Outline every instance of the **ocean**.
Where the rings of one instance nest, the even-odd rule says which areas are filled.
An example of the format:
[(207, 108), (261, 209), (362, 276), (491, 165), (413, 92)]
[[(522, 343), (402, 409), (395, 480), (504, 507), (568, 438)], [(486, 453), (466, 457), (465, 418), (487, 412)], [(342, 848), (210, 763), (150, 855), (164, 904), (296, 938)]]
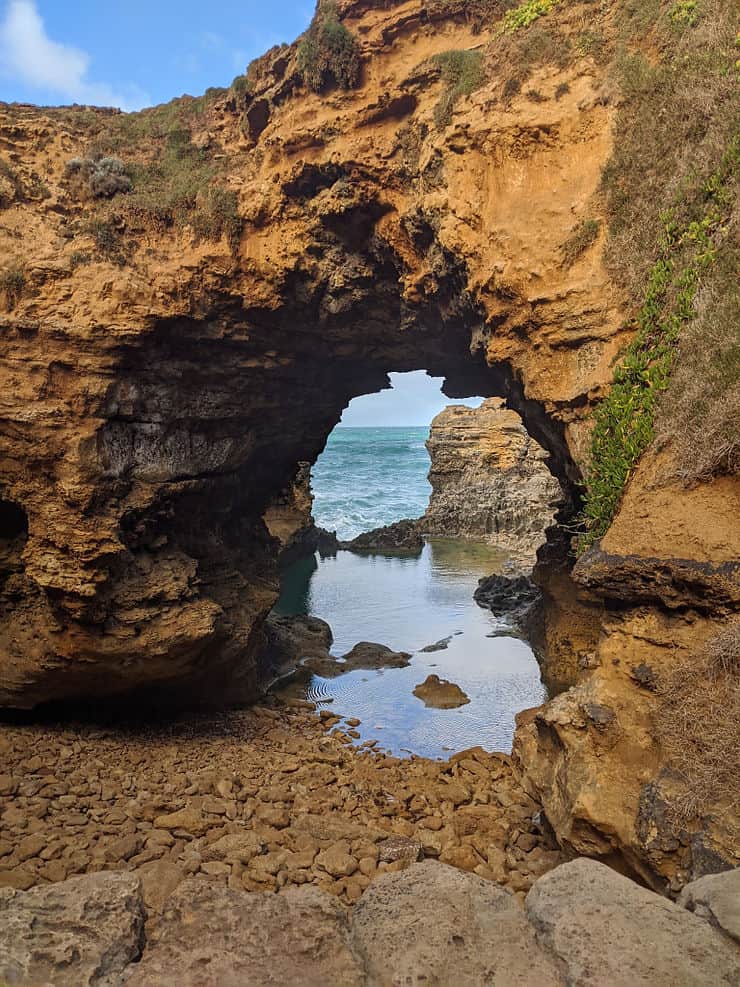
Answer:
[(332, 432), (325, 449), (312, 470), (312, 485), (315, 499), (314, 516), (318, 525), (330, 531), (336, 531), (340, 540), (349, 540), (361, 533), (406, 518), (417, 518), (425, 513), (431, 491), (427, 478), (431, 461), (424, 445), (429, 434), (428, 427), (389, 427), (375, 428), (339, 427)]

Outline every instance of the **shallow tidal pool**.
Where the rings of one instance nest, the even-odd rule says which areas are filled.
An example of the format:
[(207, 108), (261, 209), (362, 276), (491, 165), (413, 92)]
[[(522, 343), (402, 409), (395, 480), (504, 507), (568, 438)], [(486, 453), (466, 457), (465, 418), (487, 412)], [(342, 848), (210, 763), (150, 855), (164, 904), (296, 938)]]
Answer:
[[(430, 539), (419, 557), (356, 554), (341, 550), (335, 557), (312, 557), (298, 561), (284, 572), (282, 594), (275, 611), (282, 615), (309, 614), (329, 622), (334, 635), (332, 654), (340, 657), (361, 641), (372, 641), (413, 655), (407, 668), (350, 672), (330, 680), (315, 675), (301, 694), (320, 705), (326, 705), (339, 715), (361, 720), (358, 743), (375, 738), (379, 747), (402, 757), (412, 754), (443, 758), (471, 746), (510, 752), (517, 712), (541, 704), (547, 697), (537, 661), (528, 643), (508, 635), (506, 622), (476, 605), (472, 595), (480, 578), (500, 570), (507, 557), (489, 546), (456, 540)], [(459, 685), (471, 702), (454, 710), (429, 708), (412, 691), (432, 673)], [(449, 638), (448, 646), (428, 653), (421, 650)]]

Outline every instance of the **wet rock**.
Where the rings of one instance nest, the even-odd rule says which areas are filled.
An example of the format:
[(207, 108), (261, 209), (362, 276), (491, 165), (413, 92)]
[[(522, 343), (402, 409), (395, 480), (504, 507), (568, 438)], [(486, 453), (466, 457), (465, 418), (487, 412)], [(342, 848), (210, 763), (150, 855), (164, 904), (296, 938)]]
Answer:
[(230, 987), (243, 984), (253, 987), (301, 987), (335, 984), (345, 987), (360, 987), (364, 982), (361, 966), (348, 945), (349, 931), (346, 913), (336, 899), (314, 888), (289, 889), (279, 895), (248, 894), (198, 880), (189, 880), (182, 884), (168, 901), (155, 942), (148, 947), (141, 962), (132, 968), (126, 987), (172, 987), (173, 980), (181, 987)]
[(400, 554), (419, 554), (425, 545), (419, 530), (419, 524), (417, 520), (405, 519), (390, 525), (382, 527), (362, 534), (350, 541), (338, 542), (339, 548), (359, 553)]
[(713, 924), (735, 940), (740, 943), (740, 868), (719, 874), (706, 876), (686, 886), (679, 895), (678, 904)]
[(274, 678), (290, 674), (302, 660), (309, 658), (329, 659), (329, 653), (333, 640), (333, 636), (330, 626), (319, 618), (301, 615), (288, 617), (271, 614), (265, 622), (264, 630), (266, 642), (262, 656), (263, 666), (270, 671), (265, 674)]
[(530, 578), (525, 576), (511, 577), (495, 574), (480, 580), (473, 597), (479, 606), (491, 610), (494, 615), (506, 617), (515, 628), (525, 631), (528, 624), (533, 618), (541, 600), (541, 592)]
[(434, 653), (448, 648), (450, 643), (453, 639), (453, 636), (449, 636), (425, 647), (420, 649), (420, 653)]
[(47, 987), (120, 987), (125, 968), (141, 956), (145, 913), (138, 879), (131, 875), (104, 873), (75, 878), (61, 884), (37, 888), (24, 892), (0, 890), (0, 982), (11, 984), (42, 984)]
[(427, 707), (442, 709), (454, 709), (470, 703), (470, 699), (459, 686), (447, 680), (441, 679), (435, 674), (430, 674), (425, 681), (414, 688), (413, 693), (416, 697), (422, 700)]
[(557, 868), (538, 880), (527, 896), (526, 911), (541, 943), (554, 952), (566, 973), (567, 982), (584, 987), (654, 987), (658, 984), (674, 987), (689, 987), (732, 984), (740, 978), (740, 953), (720, 932), (679, 906), (641, 887), (602, 864), (583, 858)]
[(351, 671), (362, 670), (375, 670), (387, 668), (399, 668), (409, 666), (411, 657), (409, 653), (395, 651), (383, 645), (370, 642), (359, 642), (341, 660), (330, 657), (319, 659), (310, 659), (304, 663), (304, 667), (325, 678), (334, 678)]
[(369, 985), (376, 987), (389, 984), (426, 984), (432, 987), (454, 984), (460, 987), (478, 987), (486, 983), (516, 984), (522, 987), (554, 987), (563, 983), (554, 960), (541, 949), (516, 899), (494, 884), (439, 864), (427, 862), (413, 866), (400, 873), (383, 876), (371, 885), (355, 908), (352, 920), (352, 941), (365, 958)]

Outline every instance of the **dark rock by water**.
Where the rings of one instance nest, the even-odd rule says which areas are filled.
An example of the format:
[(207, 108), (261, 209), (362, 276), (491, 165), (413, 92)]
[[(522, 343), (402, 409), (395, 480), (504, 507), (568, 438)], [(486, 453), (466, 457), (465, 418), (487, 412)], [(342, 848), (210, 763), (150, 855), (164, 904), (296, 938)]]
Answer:
[(521, 576), (513, 578), (498, 574), (494, 574), (479, 581), (474, 597), (479, 606), (490, 610), (497, 616), (506, 616), (515, 628), (524, 630), (533, 618), (541, 601), (541, 591), (529, 577)]
[(339, 547), (353, 552), (408, 553), (418, 554), (423, 550), (424, 542), (419, 530), (419, 520), (405, 519), (392, 524), (363, 533), (350, 541), (338, 543)]

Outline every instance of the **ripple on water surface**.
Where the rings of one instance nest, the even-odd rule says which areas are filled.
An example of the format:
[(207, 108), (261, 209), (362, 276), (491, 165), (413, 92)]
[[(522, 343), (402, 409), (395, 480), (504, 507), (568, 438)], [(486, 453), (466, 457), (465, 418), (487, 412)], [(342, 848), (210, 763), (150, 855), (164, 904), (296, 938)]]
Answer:
[[(342, 551), (332, 558), (302, 560), (286, 571), (277, 611), (285, 615), (310, 614), (328, 621), (334, 633), (333, 655), (343, 655), (361, 640), (377, 642), (413, 655), (408, 668), (352, 672), (331, 680), (314, 676), (307, 688), (307, 697), (322, 704), (332, 701), (331, 709), (343, 716), (360, 718), (360, 741), (378, 739), (380, 746), (396, 754), (414, 753), (430, 757), (448, 757), (451, 752), (479, 744), (490, 750), (511, 751), (515, 713), (544, 702), (546, 695), (535, 656), (527, 643), (504, 634), (506, 624), (475, 604), (473, 595), (478, 579), (500, 569), (506, 557), (488, 546), (454, 540), (430, 539), (419, 557), (362, 556)], [(432, 673), (456, 683), (469, 696), (470, 704), (451, 710), (428, 708), (412, 691)], [(450, 637), (448, 647), (428, 653), (420, 649)]]

